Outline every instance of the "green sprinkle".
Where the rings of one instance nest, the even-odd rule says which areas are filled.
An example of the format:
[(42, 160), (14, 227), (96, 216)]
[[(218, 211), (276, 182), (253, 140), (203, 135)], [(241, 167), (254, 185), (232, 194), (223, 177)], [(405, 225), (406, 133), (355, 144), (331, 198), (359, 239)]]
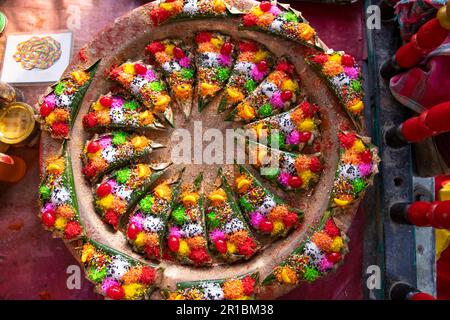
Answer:
[(128, 135), (124, 132), (118, 131), (113, 133), (112, 143), (115, 145), (119, 145), (123, 144), (127, 141), (127, 137)]
[(181, 206), (179, 206), (172, 212), (172, 216), (175, 223), (180, 226), (181, 225), (186, 221), (187, 217), (186, 218), (185, 208)]
[(249, 81), (248, 79), (244, 85), (245, 88), (248, 93), (250, 93), (255, 90), (255, 89), (257, 85), (255, 81), (251, 79)]
[(139, 205), (141, 209), (143, 212), (147, 213), (151, 212), (152, 207), (154, 202), (154, 197), (151, 195), (149, 195), (140, 200)]
[(264, 118), (269, 116), (272, 115), (273, 112), (272, 107), (269, 103), (266, 103), (259, 108), (258, 113), (261, 117), (265, 117)]
[(218, 227), (220, 223), (220, 222), (217, 218), (217, 214), (213, 211), (211, 211), (207, 216), (210, 227), (213, 228), (213, 229)]
[(276, 133), (272, 133), (269, 137), (269, 141), (268, 142), (270, 146), (275, 146), (276, 144), (278, 149), (283, 149), (285, 146), (285, 139), (284, 135), (280, 132)]
[(116, 172), (116, 178), (117, 182), (121, 184), (125, 184), (130, 178), (131, 176), (131, 172), (130, 168), (125, 168)]
[(158, 92), (163, 91), (165, 87), (163, 83), (160, 81), (154, 81), (156, 82), (152, 82), (148, 84), (149, 88), (154, 91)]
[(244, 209), (245, 212), (250, 212), (254, 210), (254, 208), (252, 204), (248, 202), (248, 201), (245, 197), (241, 197), (240, 199), (239, 197), (239, 202), (240, 206)]
[(183, 79), (189, 79), (193, 78), (194, 74), (194, 71), (191, 69), (182, 68), (181, 70), (181, 74)]
[(312, 268), (308, 266), (305, 268), (304, 277), (306, 281), (312, 282), (316, 280), (319, 276), (319, 271), (314, 268)]
[(356, 80), (352, 80), (351, 82), (351, 86), (354, 91), (359, 92), (361, 91), (362, 87), (360, 81)]
[(48, 186), (42, 185), (39, 189), (39, 190), (41, 197), (42, 200), (46, 200), (50, 198), (51, 192), (50, 188), (46, 187)]
[(54, 93), (59, 96), (60, 95), (64, 92), (65, 87), (65, 83), (63, 82), (59, 82), (56, 86), (54, 90)]
[(95, 269), (95, 267), (90, 267), (88, 271), (88, 278), (93, 281), (97, 283), (101, 282), (106, 276), (107, 275), (107, 271), (106, 268), (103, 268), (99, 270)]
[(128, 101), (124, 103), (123, 108), (126, 109), (134, 111), (135, 110), (139, 107), (139, 105), (136, 101), (132, 100), (133, 101)]
[(275, 168), (275, 167), (273, 168), (264, 168), (264, 177), (270, 180), (273, 180), (277, 178), (280, 172), (279, 168)]
[(354, 192), (357, 194), (364, 190), (366, 188), (366, 184), (364, 180), (360, 178), (355, 178), (357, 179), (353, 180), (351, 184), (352, 184)]
[(283, 14), (283, 17), (286, 21), (291, 22), (298, 22), (298, 17), (292, 12), (287, 12)]
[(230, 70), (226, 68), (218, 68), (217, 71), (217, 79), (222, 82), (224, 82), (229, 78), (230, 74)]

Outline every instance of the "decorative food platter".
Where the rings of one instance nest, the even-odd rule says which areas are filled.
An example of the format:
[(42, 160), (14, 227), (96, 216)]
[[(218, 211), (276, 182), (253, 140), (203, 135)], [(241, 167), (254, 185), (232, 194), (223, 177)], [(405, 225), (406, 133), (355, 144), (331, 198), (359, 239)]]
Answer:
[[(85, 45), (73, 60), (60, 81), (48, 89), (35, 107), (42, 128), (41, 151), (40, 218), (44, 227), (63, 239), (84, 267), (88, 279), (96, 284), (97, 291), (109, 299), (265, 299), (278, 297), (306, 281), (311, 282), (333, 271), (343, 262), (349, 240), (345, 234), (364, 194), (378, 170), (377, 150), (363, 134), (363, 96), (360, 69), (352, 56), (326, 48), (301, 14), (286, 5), (273, 2), (206, 0), (169, 0), (151, 2), (128, 13)], [(242, 136), (241, 144), (233, 144)]]

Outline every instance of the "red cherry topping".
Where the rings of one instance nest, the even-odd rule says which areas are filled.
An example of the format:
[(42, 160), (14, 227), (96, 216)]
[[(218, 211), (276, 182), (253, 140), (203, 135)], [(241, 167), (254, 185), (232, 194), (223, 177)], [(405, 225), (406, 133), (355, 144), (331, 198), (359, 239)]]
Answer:
[(52, 109), (48, 104), (44, 102), (40, 107), (40, 113), (42, 117), (46, 117), (53, 111), (53, 107)]
[(283, 101), (289, 101), (292, 97), (293, 96), (291, 91), (287, 90), (286, 90), (281, 93), (281, 97)]
[(48, 227), (52, 227), (54, 224), (56, 220), (56, 213), (54, 209), (49, 209), (51, 210), (46, 210), (42, 215), (42, 221), (44, 225)]
[(341, 259), (341, 255), (340, 253), (332, 252), (334, 253), (327, 254), (326, 257), (328, 260), (329, 261), (333, 263), (334, 264), (340, 261)]
[(267, 71), (268, 67), (267, 61), (263, 60), (261, 61), (257, 64), (257, 67), (260, 72), (264, 72)]
[(215, 242), (215, 246), (218, 252), (222, 254), (225, 254), (227, 251), (227, 245), (225, 240), (221, 239), (217, 239)]
[(210, 32), (202, 31), (203, 32), (199, 32), (195, 37), (195, 42), (198, 43), (208, 42), (211, 41), (212, 35)]
[(96, 118), (95, 113), (92, 112), (85, 115), (84, 115), (83, 119), (83, 123), (84, 127), (88, 128), (92, 128), (96, 126), (97, 125), (97, 121)]
[(112, 97), (108, 96), (102, 96), (99, 101), (102, 106), (106, 107), (110, 107), (112, 105), (113, 101)]
[(134, 69), (136, 73), (141, 75), (146, 73), (147, 71), (147, 67), (144, 65), (139, 63), (135, 63), (137, 64), (134, 64)]
[(127, 230), (127, 237), (132, 240), (136, 239), (137, 236), (140, 231), (134, 223), (130, 223)]
[(114, 284), (107, 289), (106, 293), (109, 298), (115, 300), (119, 300), (123, 299), (125, 294), (124, 291), (123, 287), (118, 284)]
[(300, 135), (300, 142), (305, 143), (309, 141), (312, 135), (311, 132), (301, 132)]
[(371, 163), (372, 161), (372, 155), (370, 151), (368, 150), (364, 150), (359, 156), (362, 162), (365, 163)]
[(247, 27), (256, 25), (257, 23), (258, 17), (252, 14), (247, 14), (243, 16), (243, 25)]
[(342, 65), (349, 67), (352, 67), (355, 63), (355, 61), (353, 57), (348, 54), (345, 54), (341, 57), (341, 61)]
[(271, 3), (268, 1), (262, 1), (260, 4), (260, 9), (264, 12), (268, 12), (271, 8)]
[(320, 160), (316, 157), (315, 157), (311, 159), (310, 166), (310, 170), (315, 173), (319, 172), (320, 171), (322, 166)]
[(181, 59), (185, 57), (185, 54), (183, 50), (179, 47), (175, 47), (173, 50), (173, 53), (174, 55), (177, 59)]
[(289, 186), (291, 186), (293, 188), (297, 188), (301, 187), (303, 183), (302, 179), (298, 176), (290, 176), (288, 182)]
[(222, 46), (220, 53), (224, 55), (230, 55), (232, 51), (233, 47), (231, 43), (229, 42), (225, 42)]
[(169, 236), (168, 240), (168, 244), (169, 250), (173, 252), (177, 252), (179, 250), (180, 244), (179, 238), (175, 236)]
[(101, 149), (101, 147), (99, 143), (95, 141), (93, 141), (89, 143), (87, 147), (87, 152), (90, 153), (95, 153)]
[(271, 221), (267, 220), (263, 220), (260, 224), (259, 227), (261, 231), (268, 233), (272, 231), (273, 229), (273, 223)]
[(108, 183), (103, 183), (98, 187), (96, 192), (97, 196), (101, 198), (106, 196), (110, 194), (112, 191), (111, 185)]

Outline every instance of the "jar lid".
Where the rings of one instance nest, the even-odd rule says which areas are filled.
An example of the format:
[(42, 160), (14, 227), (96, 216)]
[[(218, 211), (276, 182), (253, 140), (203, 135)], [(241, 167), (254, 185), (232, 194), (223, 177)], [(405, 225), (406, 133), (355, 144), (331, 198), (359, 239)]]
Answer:
[(33, 131), (35, 125), (34, 112), (31, 106), (27, 104), (20, 102), (13, 102), (0, 110), (0, 141), (9, 144), (15, 144), (24, 141)]

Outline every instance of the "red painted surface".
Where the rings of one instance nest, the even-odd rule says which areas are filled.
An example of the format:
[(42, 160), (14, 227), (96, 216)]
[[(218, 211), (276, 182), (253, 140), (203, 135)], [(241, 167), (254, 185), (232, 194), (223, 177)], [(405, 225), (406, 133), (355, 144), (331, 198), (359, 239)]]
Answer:
[[(76, 261), (64, 246), (62, 240), (52, 238), (40, 225), (37, 218), (37, 186), (39, 182), (38, 165), (38, 147), (7, 150), (9, 154), (18, 155), (25, 159), (28, 169), (26, 176), (20, 182), (13, 184), (0, 183), (0, 299), (100, 299), (101, 297), (93, 292), (93, 286), (83, 277), (80, 290), (69, 290), (66, 285), (68, 275), (66, 271), (69, 265), (77, 265)], [(81, 46), (88, 41), (102, 28), (106, 26), (119, 16), (139, 5), (140, 1), (117, 0), (91, 1), (51, 1), (7, 0), (1, 2), (0, 9), (7, 15), (9, 22), (6, 33), (13, 32), (34, 32), (41, 30), (66, 29), (67, 9), (69, 5), (78, 5), (81, 14), (82, 30), (74, 30), (74, 52), (78, 52)], [(362, 2), (346, 6), (303, 3), (296, 5), (317, 30), (319, 35), (326, 44), (334, 49), (344, 50), (353, 55), (359, 60), (366, 58), (366, 52), (363, 27)], [(345, 258), (345, 264), (335, 273), (312, 284), (302, 285), (283, 298), (290, 299), (362, 299), (362, 268), (363, 216), (359, 211), (348, 233), (350, 240), (350, 252)], [(46, 86), (21, 87), (28, 103), (33, 104)], [(3, 35), (0, 39), (0, 53), (3, 54), (5, 38)]]

